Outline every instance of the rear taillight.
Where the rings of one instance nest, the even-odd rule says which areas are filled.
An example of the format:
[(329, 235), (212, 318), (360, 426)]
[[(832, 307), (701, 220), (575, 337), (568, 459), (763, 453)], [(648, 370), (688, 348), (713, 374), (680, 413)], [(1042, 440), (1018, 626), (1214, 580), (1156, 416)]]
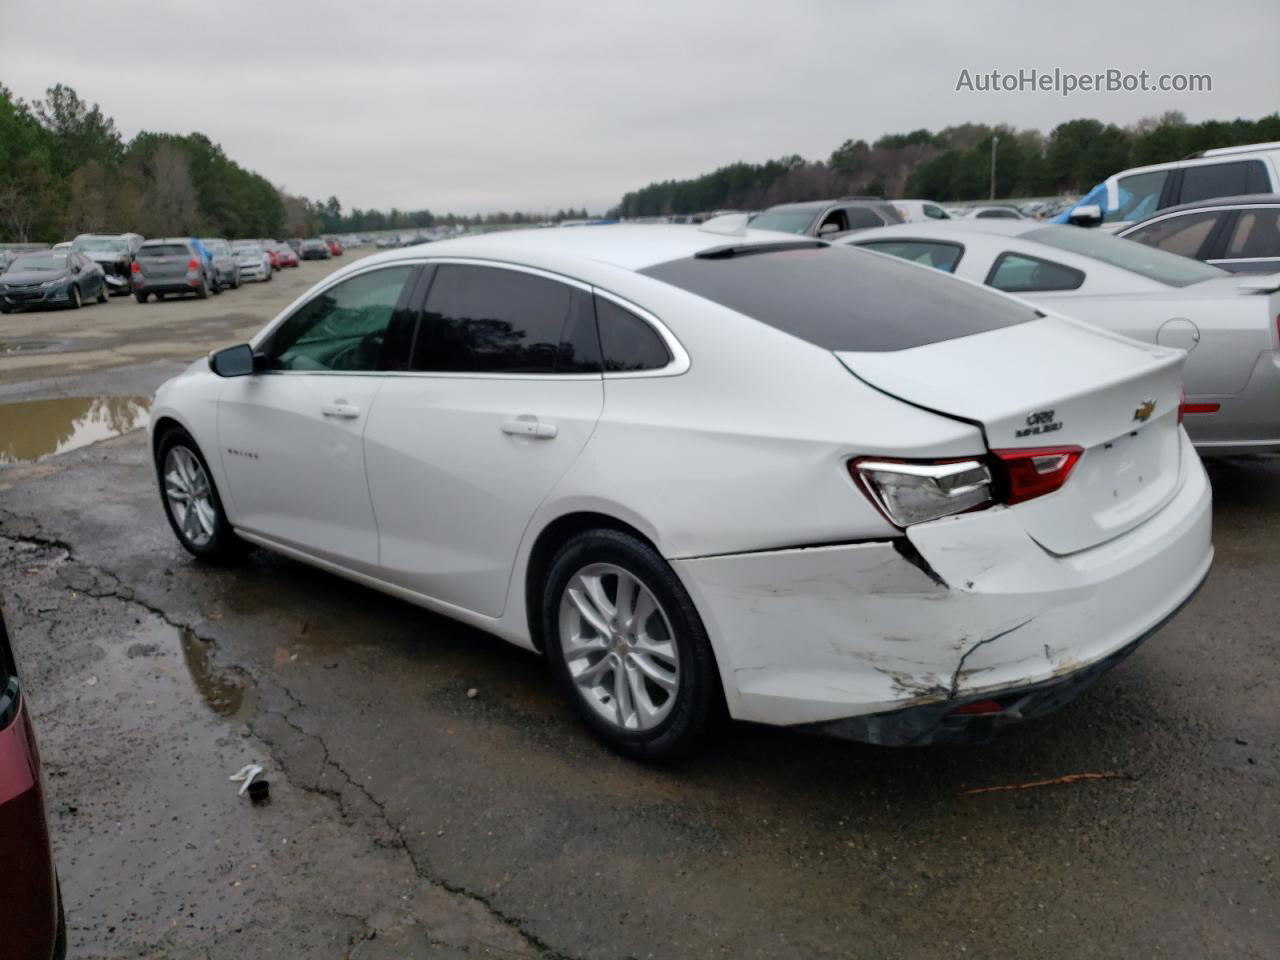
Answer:
[(1083, 452), (1079, 446), (992, 450), (996, 465), (1002, 476), (998, 476), (1002, 502), (1010, 505), (1022, 502), (1056, 491), (1064, 485)]
[(869, 458), (849, 461), (848, 468), (855, 482), (892, 524), (902, 527), (985, 506), (991, 503), (991, 477), (988, 467), (978, 459), (952, 461), (907, 463)]
[(192, 258), (187, 265), (187, 270), (192, 271), (198, 270), (200, 265), (197, 259)]
[(135, 260), (131, 266), (131, 274), (139, 274), (141, 271), (140, 266)]

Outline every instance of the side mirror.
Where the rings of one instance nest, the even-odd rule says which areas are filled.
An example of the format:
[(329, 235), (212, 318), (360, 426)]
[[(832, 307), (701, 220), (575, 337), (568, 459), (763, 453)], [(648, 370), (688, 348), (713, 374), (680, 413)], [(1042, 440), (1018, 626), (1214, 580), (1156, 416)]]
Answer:
[(216, 351), (210, 355), (209, 362), (211, 370), (220, 377), (236, 377), (250, 375), (257, 369), (256, 359), (252, 349), (248, 344), (240, 344)]
[(1103, 213), (1099, 204), (1085, 204), (1074, 207), (1068, 216), (1068, 222), (1073, 225), (1085, 227), (1094, 227), (1100, 225), (1103, 221)]
[(79, 274), (83, 268), (78, 264), (73, 264), (71, 269), (74, 274)]
[(840, 232), (840, 228), (839, 224), (833, 223), (825, 223), (818, 229), (818, 237), (824, 237)]

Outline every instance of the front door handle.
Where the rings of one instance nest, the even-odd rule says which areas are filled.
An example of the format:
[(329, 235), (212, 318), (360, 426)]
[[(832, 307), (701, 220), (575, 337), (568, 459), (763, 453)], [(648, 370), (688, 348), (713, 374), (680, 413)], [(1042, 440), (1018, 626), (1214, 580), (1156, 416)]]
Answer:
[(360, 409), (359, 407), (344, 400), (337, 400), (330, 403), (324, 404), (321, 409), (324, 416), (345, 419), (350, 419), (357, 418), (360, 414)]
[(540, 439), (552, 439), (558, 435), (558, 427), (554, 424), (539, 421), (537, 417), (530, 415), (522, 415), (513, 419), (505, 421), (501, 426), (502, 433), (514, 436), (525, 436)]

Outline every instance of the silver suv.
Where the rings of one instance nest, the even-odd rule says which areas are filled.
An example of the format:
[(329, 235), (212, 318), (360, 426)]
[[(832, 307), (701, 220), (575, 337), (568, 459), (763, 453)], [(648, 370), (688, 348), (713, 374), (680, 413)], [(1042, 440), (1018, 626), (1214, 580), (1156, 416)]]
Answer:
[(190, 238), (147, 239), (140, 247), (133, 265), (133, 292), (138, 303), (145, 303), (151, 294), (162, 300), (166, 294), (193, 294), (201, 300), (220, 289), (213, 274), (213, 266)]
[(845, 197), (839, 199), (783, 204), (771, 207), (754, 217), (750, 222), (751, 229), (770, 230), (830, 239), (834, 239), (854, 231), (904, 222), (904, 217), (891, 203), (878, 198), (860, 197)]

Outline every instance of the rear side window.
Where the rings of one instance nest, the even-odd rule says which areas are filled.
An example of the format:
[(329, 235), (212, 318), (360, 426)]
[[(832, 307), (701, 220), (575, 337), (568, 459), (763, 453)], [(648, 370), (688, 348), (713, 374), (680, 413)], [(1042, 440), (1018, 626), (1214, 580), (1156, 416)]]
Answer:
[(1269, 192), (1270, 186), (1265, 168), (1260, 160), (1246, 160), (1227, 163), (1191, 166), (1184, 169), (1179, 202), (1185, 203), (1214, 198)]
[(1241, 209), (1232, 237), (1228, 244), (1226, 256), (1233, 259), (1264, 258), (1280, 258), (1280, 208)]
[(859, 245), (875, 251), (891, 255), (950, 273), (953, 272), (963, 253), (963, 246), (953, 243), (911, 240), (902, 241), (872, 241)]
[(182, 257), (191, 255), (191, 251), (185, 246), (178, 244), (142, 246), (137, 254), (141, 258), (156, 257)]
[(601, 364), (592, 298), (583, 291), (553, 280), (513, 270), (467, 265), (446, 264), (438, 268), (429, 293), (411, 363), (412, 370), (431, 372), (518, 373), (535, 374), (598, 372)]
[(1202, 245), (1208, 237), (1219, 217), (1230, 214), (1226, 212), (1202, 212), (1167, 218), (1124, 234), (1126, 239), (1134, 240), (1181, 256), (1196, 257)]
[(610, 372), (630, 372), (662, 369), (671, 362), (672, 357), (665, 343), (657, 332), (645, 321), (609, 300), (598, 296), (595, 301), (602, 351), (604, 370)]
[(949, 215), (940, 207), (930, 204), (924, 204), (923, 209), (925, 216), (934, 219), (950, 219)]
[(992, 208), (979, 211), (975, 216), (976, 219), (1019, 219), (1018, 214), (1012, 210), (997, 208)]
[(1086, 275), (1081, 271), (1050, 261), (1018, 254), (1005, 252), (998, 257), (986, 279), (987, 285), (1009, 293), (1056, 291), (1078, 289), (1083, 283)]
[(1039, 315), (1029, 307), (990, 294), (954, 279), (845, 245), (835, 245), (752, 253), (749, 246), (732, 256), (682, 258), (645, 269), (642, 273), (728, 308), (825, 349), (837, 351), (894, 351), (989, 331), (1034, 319)]

